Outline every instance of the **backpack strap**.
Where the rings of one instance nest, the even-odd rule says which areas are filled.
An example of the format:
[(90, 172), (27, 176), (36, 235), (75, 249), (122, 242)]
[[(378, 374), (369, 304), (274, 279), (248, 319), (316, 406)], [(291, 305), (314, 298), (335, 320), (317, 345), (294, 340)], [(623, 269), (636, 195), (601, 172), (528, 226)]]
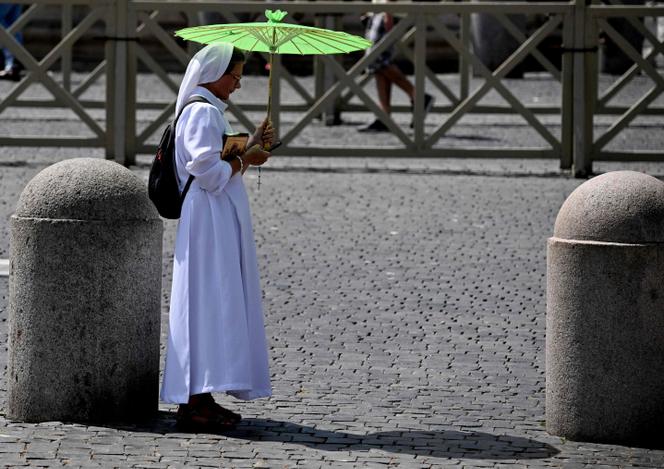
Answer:
[(185, 108), (186, 107), (191, 104), (198, 102), (204, 102), (210, 104), (211, 104), (208, 100), (201, 96), (194, 96), (185, 102), (184, 104), (177, 115), (174, 121), (174, 128), (181, 115)]
[[(175, 135), (176, 125), (179, 119), (185, 107), (191, 104), (198, 102), (205, 102), (209, 104), (209, 101), (201, 96), (196, 96), (185, 102), (180, 111), (173, 122), (173, 132)], [(181, 201), (183, 201), (192, 183), (196, 176), (190, 174), (185, 186), (181, 195)]]

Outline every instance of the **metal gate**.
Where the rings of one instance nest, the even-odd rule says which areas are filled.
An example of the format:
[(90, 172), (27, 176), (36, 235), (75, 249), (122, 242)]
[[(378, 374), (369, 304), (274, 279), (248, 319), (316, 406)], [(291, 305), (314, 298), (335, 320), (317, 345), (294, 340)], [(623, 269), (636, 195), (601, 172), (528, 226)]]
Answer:
[[(651, 59), (664, 51), (661, 41), (640, 21), (643, 16), (664, 16), (664, 8), (651, 6), (587, 5), (583, 0), (567, 3), (545, 2), (396, 2), (384, 4), (338, 1), (282, 3), (277, 5), (318, 24), (331, 22), (339, 27), (366, 12), (390, 12), (401, 19), (373, 50), (349, 65), (331, 57), (315, 58), (313, 91), (304, 78), (295, 76), (276, 59), (274, 69), (274, 115), (284, 143), (282, 154), (297, 156), (333, 156), (551, 158), (559, 160), (562, 168), (572, 168), (577, 176), (590, 173), (593, 160), (664, 159), (664, 153), (654, 150), (612, 149), (610, 143), (639, 116), (662, 116), (663, 110), (653, 105), (661, 93), (664, 81)], [(275, 6), (272, 2), (160, 1), (120, 0), (27, 0), (23, 15), (7, 29), (0, 29), (0, 43), (11, 51), (26, 68), (26, 76), (0, 96), (0, 113), (14, 106), (67, 109), (82, 123), (81, 135), (17, 135), (16, 129), (0, 130), (0, 145), (86, 146), (105, 148), (107, 156), (125, 164), (134, 164), (136, 154), (153, 152), (155, 137), (172, 115), (179, 79), (168, 72), (146, 50), (145, 44), (157, 43), (184, 68), (197, 46), (178, 43), (173, 36), (173, 18), (182, 18), (178, 27), (197, 23), (197, 12), (222, 10), (223, 20), (234, 23), (240, 14), (256, 15)], [(378, 116), (391, 131), (384, 145), (366, 146), (342, 144), (334, 148), (301, 143), (303, 131), (326, 123), (319, 118), (332, 109), (348, 115)], [(398, 102), (387, 116), (372, 95), (371, 77), (366, 72), (370, 62), (391, 46), (412, 63), (416, 93), (413, 106)], [(475, 14), (490, 15), (520, 44), (492, 71), (473, 53), (471, 25)], [(460, 144), (452, 138), (472, 119), (490, 119), (520, 123), (519, 132), (529, 132), (526, 146), (519, 140), (495, 146)], [(47, 9), (58, 9), (62, 38), (45, 56), (37, 59), (12, 37)], [(633, 67), (604, 89), (599, 87), (598, 48), (600, 34), (614, 41), (634, 62)], [(104, 48), (103, 59), (76, 83), (71, 83), (72, 47), (92, 35)], [(147, 69), (171, 94), (170, 100), (137, 100), (137, 69)], [(431, 44), (444, 44), (458, 61), (457, 73), (441, 75), (433, 72), (427, 50)], [(608, 20), (614, 17), (626, 18), (652, 46), (647, 55), (634, 48)], [(652, 80), (655, 85), (635, 102), (615, 104), (611, 101), (641, 73)], [(242, 126), (253, 127), (248, 113), (265, 110), (265, 105), (230, 103), (229, 112)], [(510, 74), (527, 59), (536, 65), (535, 78), (513, 79)], [(540, 45), (555, 38), (563, 58), (556, 64)], [(437, 95), (439, 102), (424, 120), (424, 91)], [(526, 31), (515, 24), (513, 14), (537, 19)], [(620, 116), (603, 132), (596, 132), (597, 122), (610, 116)], [(50, 97), (25, 93), (36, 82), (45, 88)], [(550, 98), (545, 103), (523, 93), (524, 88)], [(149, 124), (137, 126), (137, 117), (149, 110)], [(104, 88), (103, 95), (85, 97), (91, 87)], [(282, 98), (282, 86), (288, 86), (296, 100)], [(414, 126), (411, 130), (407, 119), (412, 113)]]

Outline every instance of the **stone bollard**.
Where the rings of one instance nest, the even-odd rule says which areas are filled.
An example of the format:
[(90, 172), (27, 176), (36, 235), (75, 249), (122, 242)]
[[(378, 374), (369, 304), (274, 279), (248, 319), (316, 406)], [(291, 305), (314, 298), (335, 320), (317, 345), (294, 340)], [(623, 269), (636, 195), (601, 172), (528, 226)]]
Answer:
[(28, 183), (20, 196), (15, 214), (11, 218), (9, 300), (8, 419), (30, 422), (57, 420), (90, 422), (131, 421), (148, 417), (157, 411), (159, 374), (162, 223), (147, 195), (145, 183), (121, 165), (100, 159), (82, 158), (63, 161), (44, 169)]
[(565, 201), (556, 219), (553, 237), (548, 240), (547, 271), (546, 368), (546, 428), (549, 433), (573, 440), (655, 446), (664, 442), (664, 400), (664, 183), (653, 177), (632, 171), (618, 171), (604, 174), (582, 184)]

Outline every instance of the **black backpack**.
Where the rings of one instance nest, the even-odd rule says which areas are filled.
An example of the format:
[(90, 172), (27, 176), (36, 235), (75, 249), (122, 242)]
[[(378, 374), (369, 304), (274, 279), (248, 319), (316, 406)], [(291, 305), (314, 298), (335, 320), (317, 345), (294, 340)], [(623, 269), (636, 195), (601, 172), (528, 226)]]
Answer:
[(184, 108), (190, 104), (197, 102), (209, 102), (202, 97), (198, 96), (186, 102), (174, 120), (165, 128), (149, 173), (148, 188), (148, 194), (161, 216), (168, 219), (179, 219), (181, 212), (182, 204), (195, 176), (190, 175), (181, 194), (179, 190), (175, 157), (175, 132), (176, 124)]

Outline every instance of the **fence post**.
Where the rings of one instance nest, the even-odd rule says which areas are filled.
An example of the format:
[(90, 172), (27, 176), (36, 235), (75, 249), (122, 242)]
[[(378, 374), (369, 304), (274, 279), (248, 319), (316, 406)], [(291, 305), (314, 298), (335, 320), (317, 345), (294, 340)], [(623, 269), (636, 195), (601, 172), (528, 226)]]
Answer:
[(574, 75), (573, 94), (573, 126), (574, 130), (573, 171), (575, 177), (585, 177), (592, 173), (592, 163), (594, 151), (593, 139), (593, 118), (597, 76), (595, 67), (597, 51), (597, 41), (594, 25), (590, 24), (591, 19), (587, 7), (591, 0), (575, 0), (574, 17), (574, 38), (572, 51), (574, 55), (573, 64)]
[[(459, 56), (459, 79), (460, 83), (459, 94), (459, 101), (462, 101), (468, 97), (470, 86), (470, 80), (471, 64), (461, 53)], [(461, 41), (465, 50), (471, 50), (471, 33), (470, 14), (466, 13), (460, 13), (460, 33)]]
[(135, 103), (136, 69), (135, 46), (133, 42), (135, 37), (135, 14), (129, 10), (129, 0), (115, 0), (112, 9), (112, 27), (108, 28), (110, 46), (107, 46), (107, 58), (108, 62), (107, 73), (107, 128), (106, 157), (126, 166), (135, 164)]
[(108, 17), (106, 23), (106, 28), (105, 49), (104, 53), (106, 61), (106, 94), (106, 111), (105, 158), (109, 160), (114, 160), (115, 129), (115, 115), (116, 111), (114, 105), (114, 78), (116, 75), (116, 66), (117, 62), (115, 46), (115, 42), (111, 38), (115, 35), (117, 22), (116, 7), (114, 3), (109, 3), (107, 11)]
[(111, 86), (113, 91), (112, 104), (114, 111), (114, 118), (111, 124), (114, 130), (113, 149), (113, 158), (118, 163), (123, 164), (126, 158), (125, 149), (126, 129), (124, 121), (126, 117), (127, 95), (126, 77), (127, 75), (127, 42), (121, 39), (126, 37), (127, 29), (127, 8), (128, 0), (115, 0), (115, 30), (112, 40), (115, 56), (115, 74), (109, 77), (108, 86)]
[[(325, 61), (317, 55), (314, 60), (315, 92), (315, 99), (317, 100), (324, 94), (326, 90), (333, 86), (336, 80), (336, 77), (331, 68), (325, 66)], [(320, 117), (326, 125), (337, 125), (341, 124), (340, 97), (338, 97), (334, 100), (331, 100), (324, 110)], [(324, 14), (315, 16), (316, 27), (318, 27), (336, 30), (342, 30), (342, 20), (343, 16), (340, 14)], [(341, 63), (340, 56), (335, 56), (334, 59)]]
[(573, 123), (574, 95), (573, 91), (574, 85), (574, 54), (570, 53), (570, 49), (574, 48), (574, 16), (572, 13), (571, 18), (566, 16), (563, 25), (563, 51), (565, 51), (562, 56), (562, 73), (561, 126), (561, 144), (560, 169), (571, 169), (573, 165), (574, 140)]
[(416, 93), (414, 105), (414, 115), (413, 120), (414, 124), (414, 135), (415, 145), (418, 152), (422, 152), (424, 145), (424, 99), (425, 95), (426, 39), (427, 22), (424, 14), (417, 14), (415, 24), (416, 28), (415, 33), (415, 48), (414, 52), (415, 60), (415, 87)]
[[(69, 92), (71, 92), (71, 82), (72, 60), (72, 47), (68, 47), (63, 53), (61, 58), (62, 80), (63, 88)], [(73, 20), (73, 6), (70, 4), (62, 4), (61, 33), (62, 39), (72, 30)]]
[(124, 165), (127, 166), (136, 164), (136, 154), (137, 150), (136, 139), (136, 130), (137, 94), (136, 87), (138, 66), (136, 52), (136, 36), (137, 20), (136, 9), (129, 7), (130, 1), (127, 1), (127, 22), (125, 40), (127, 52), (126, 81), (126, 86), (125, 90), (126, 96), (125, 119), (124, 123), (125, 127), (125, 156)]

